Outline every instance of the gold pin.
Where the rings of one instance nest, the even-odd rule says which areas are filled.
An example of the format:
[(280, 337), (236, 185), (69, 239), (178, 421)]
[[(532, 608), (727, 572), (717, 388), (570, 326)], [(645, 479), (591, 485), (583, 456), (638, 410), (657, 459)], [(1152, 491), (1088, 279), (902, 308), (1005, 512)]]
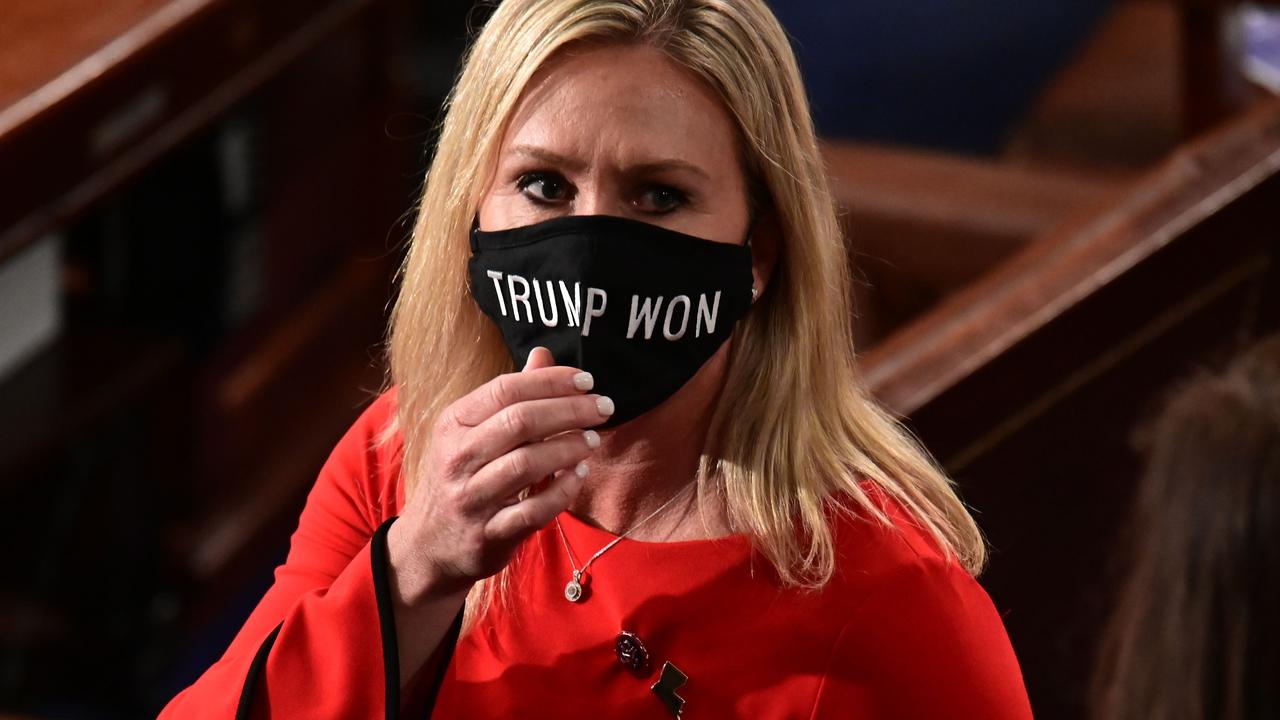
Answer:
[(680, 718), (685, 702), (675, 691), (687, 683), (688, 677), (669, 661), (666, 661), (662, 668), (659, 680), (650, 689), (659, 697), (673, 717)]

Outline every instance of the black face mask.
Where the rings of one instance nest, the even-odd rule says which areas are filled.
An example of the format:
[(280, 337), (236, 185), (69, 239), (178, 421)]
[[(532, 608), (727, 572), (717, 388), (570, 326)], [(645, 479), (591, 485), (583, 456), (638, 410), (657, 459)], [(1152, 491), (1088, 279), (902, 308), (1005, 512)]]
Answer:
[(732, 333), (734, 325), (751, 307), (753, 282), (749, 238), (741, 245), (718, 243), (627, 218), (597, 215), (560, 217), (523, 227), (486, 232), (474, 227), (471, 234), (470, 289), (480, 308), (497, 324), (517, 367), (522, 367), (534, 346), (548, 347), (558, 364), (580, 368), (594, 375), (594, 391), (613, 398), (616, 412), (600, 427), (613, 427), (655, 408), (687, 383)]

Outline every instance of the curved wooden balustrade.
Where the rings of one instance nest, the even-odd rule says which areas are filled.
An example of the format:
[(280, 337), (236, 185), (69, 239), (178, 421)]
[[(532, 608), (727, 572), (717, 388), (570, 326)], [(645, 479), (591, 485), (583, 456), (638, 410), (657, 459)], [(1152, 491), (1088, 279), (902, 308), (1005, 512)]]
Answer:
[(1107, 209), (1044, 234), (871, 349), (861, 358), (868, 383), (887, 406), (902, 414), (951, 473), (991, 543), (993, 560), (981, 580), (1005, 616), (1039, 719), (1085, 717), (1086, 686), (1096, 642), (1125, 553), (1120, 540), (1141, 462), (1129, 439), (1158, 406), (1169, 385), (1199, 367), (1221, 361), (1255, 338), (1280, 327), (1280, 100), (1273, 99), (1184, 148), (1143, 177)]
[[(1219, 257), (1234, 271), (1264, 262), (1269, 251), (1263, 227), (1246, 236), (1204, 238), (1229, 218), (1255, 210), (1260, 198), (1274, 198), (1280, 179), (1280, 102), (1269, 102), (1231, 126), (1175, 153), (1106, 211), (1051, 231), (972, 284), (944, 300), (941, 305), (870, 351), (863, 360), (867, 377), (877, 394), (894, 410), (909, 416), (929, 404), (981, 367), (1077, 310), (1090, 295), (1104, 288), (1125, 283), (1127, 274), (1163, 254), (1172, 254), (1187, 244), (1211, 251), (1204, 264), (1207, 273), (1212, 258)], [(1256, 219), (1265, 223), (1269, 214), (1261, 212)]]

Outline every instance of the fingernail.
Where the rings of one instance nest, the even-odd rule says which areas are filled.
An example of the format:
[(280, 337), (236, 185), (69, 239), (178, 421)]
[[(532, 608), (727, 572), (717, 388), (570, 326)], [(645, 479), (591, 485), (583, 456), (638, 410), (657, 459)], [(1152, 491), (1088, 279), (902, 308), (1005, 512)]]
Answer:
[[(527, 356), (524, 365), (522, 369), (528, 369), (532, 361), (533, 353), (532, 349)], [(536, 350), (536, 348), (533, 349)]]
[(613, 414), (615, 410), (614, 402), (608, 396), (599, 396), (596, 401), (596, 406), (599, 414), (605, 416), (609, 416)]
[(584, 461), (578, 463), (574, 470), (575, 474), (580, 478), (586, 478), (589, 472), (589, 468), (586, 462)]
[(601, 442), (599, 434), (593, 430), (588, 430), (584, 432), (584, 438), (587, 445), (590, 449), (596, 449), (600, 446)]
[(588, 372), (580, 372), (573, 377), (573, 384), (575, 388), (581, 391), (587, 391), (591, 389), (594, 383), (593, 376)]

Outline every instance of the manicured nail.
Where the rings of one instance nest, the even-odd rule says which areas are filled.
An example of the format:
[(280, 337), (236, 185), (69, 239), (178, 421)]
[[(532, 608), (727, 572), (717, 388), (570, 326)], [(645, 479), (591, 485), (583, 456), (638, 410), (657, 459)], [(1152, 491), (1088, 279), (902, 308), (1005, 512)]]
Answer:
[(615, 410), (614, 402), (608, 396), (599, 396), (596, 401), (597, 411), (604, 416), (609, 416), (613, 414)]
[(599, 434), (593, 430), (588, 430), (584, 432), (584, 438), (587, 445), (590, 449), (596, 449), (600, 446), (601, 442)]
[(593, 376), (588, 372), (580, 372), (573, 377), (573, 385), (580, 391), (587, 391), (591, 389), (594, 383)]
[(575, 474), (580, 478), (584, 478), (588, 476), (589, 470), (588, 464), (584, 461), (578, 463), (574, 470)]

